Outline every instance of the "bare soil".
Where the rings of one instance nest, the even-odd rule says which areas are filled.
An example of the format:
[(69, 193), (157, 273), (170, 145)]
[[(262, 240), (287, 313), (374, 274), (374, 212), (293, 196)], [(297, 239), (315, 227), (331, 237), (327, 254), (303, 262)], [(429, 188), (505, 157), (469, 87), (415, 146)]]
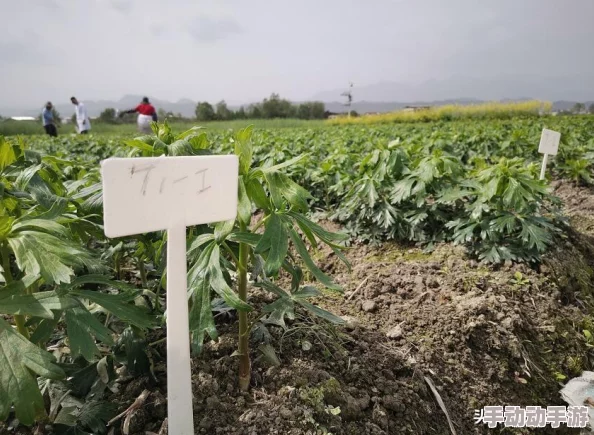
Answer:
[[(219, 319), (220, 340), (205, 344), (203, 354), (193, 359), (194, 416), (197, 434), (449, 434), (451, 428), (425, 378), (434, 383), (458, 434), (506, 433), (474, 424), (474, 410), (489, 405), (565, 405), (558, 393), (565, 381), (592, 367), (592, 353), (581, 330), (594, 328), (591, 305), (594, 288), (592, 284), (594, 257), (594, 194), (589, 190), (558, 182), (556, 192), (566, 203), (573, 228), (536, 270), (523, 265), (487, 266), (466, 258), (463, 249), (443, 244), (430, 254), (389, 243), (377, 248), (360, 244), (346, 251), (352, 266), (350, 270), (329, 251), (320, 252), (317, 257), (323, 269), (345, 288), (344, 294), (331, 294), (317, 304), (345, 318), (347, 326), (336, 328), (304, 316), (288, 324), (286, 330), (272, 325), (258, 330), (252, 335), (253, 377), (250, 393), (238, 393), (236, 382), (236, 324), (233, 318)], [(164, 360), (157, 364), (161, 385), (151, 386), (138, 381), (121, 400), (125, 409), (144, 388), (151, 388), (162, 407), (157, 413), (148, 406), (135, 420), (136, 433), (166, 433), (165, 376)], [(267, 343), (275, 349), (280, 365), (271, 364), (256, 348)], [(252, 288), (252, 303), (260, 305), (270, 297)], [(538, 433), (579, 433), (575, 430), (542, 429)], [(164, 358), (165, 346), (156, 349)], [(534, 433), (528, 429), (513, 433)]]
[[(511, 433), (504, 430), (490, 430), (473, 422), (474, 410), (490, 405), (565, 405), (559, 393), (564, 382), (592, 368), (592, 354), (582, 330), (594, 331), (592, 312), (594, 249), (594, 193), (589, 190), (558, 182), (556, 192), (566, 203), (573, 227), (539, 267), (532, 269), (525, 265), (487, 266), (466, 258), (463, 249), (443, 244), (430, 254), (389, 243), (377, 248), (357, 244), (345, 253), (353, 266), (350, 270), (329, 251), (320, 252), (316, 257), (322, 268), (344, 287), (344, 294), (330, 294), (316, 303), (347, 320), (346, 326), (336, 328), (301, 314), (284, 329), (273, 325), (256, 329), (252, 335), (253, 386), (247, 394), (238, 392), (236, 378), (236, 318), (218, 316), (219, 341), (206, 343), (201, 355), (193, 358), (194, 419), (197, 434), (451, 434), (446, 416), (426, 380), (434, 383), (458, 434)], [(153, 347), (158, 384), (140, 378), (122, 386), (122, 394), (114, 399), (124, 411), (146, 388), (152, 392), (145, 404), (130, 420), (130, 434), (166, 434), (166, 391), (165, 342)], [(261, 305), (272, 299), (255, 288), (250, 290), (252, 304)], [(263, 356), (257, 347), (266, 343), (276, 350), (277, 362)], [(576, 430), (545, 428), (537, 433), (580, 433)], [(535, 433), (534, 428), (512, 432)], [(112, 433), (121, 433), (119, 424)]]

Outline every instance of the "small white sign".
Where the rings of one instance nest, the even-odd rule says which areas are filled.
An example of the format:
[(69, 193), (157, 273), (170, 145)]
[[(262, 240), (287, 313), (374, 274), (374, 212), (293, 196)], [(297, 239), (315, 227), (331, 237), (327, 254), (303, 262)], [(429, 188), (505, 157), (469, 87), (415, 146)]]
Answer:
[(539, 152), (543, 154), (553, 155), (557, 155), (561, 135), (560, 133), (552, 130), (547, 129), (543, 129), (539, 146)]
[(110, 238), (167, 229), (167, 360), (168, 430), (171, 435), (194, 435), (188, 310), (187, 291), (186, 226), (224, 221), (235, 219), (237, 212), (238, 184), (238, 156), (197, 156), (138, 158), (113, 158), (101, 162), (104, 211), (104, 232)]
[(103, 182), (104, 226), (105, 234), (111, 238), (167, 229), (179, 222), (183, 222), (187, 226), (235, 219), (237, 207), (238, 175), (238, 156), (225, 156), (193, 156), (137, 158), (113, 158), (102, 161), (101, 168)]

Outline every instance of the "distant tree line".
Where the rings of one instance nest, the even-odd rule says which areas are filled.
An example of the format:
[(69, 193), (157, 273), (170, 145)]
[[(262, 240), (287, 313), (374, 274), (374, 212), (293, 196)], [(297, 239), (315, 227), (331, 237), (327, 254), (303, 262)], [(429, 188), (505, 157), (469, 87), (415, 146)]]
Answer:
[(313, 119), (323, 119), (325, 116), (325, 105), (321, 102), (305, 102), (298, 104), (294, 104), (288, 100), (280, 98), (278, 94), (273, 93), (269, 98), (265, 98), (262, 102), (249, 105), (246, 109), (243, 105), (236, 111), (229, 109), (225, 101), (221, 101), (214, 106), (207, 102), (199, 102), (196, 107), (195, 112), (196, 118), (200, 121), (231, 120), (238, 119), (266, 119), (285, 118), (302, 119), (306, 120)]
[(586, 104), (577, 102), (569, 109), (565, 109), (557, 111), (559, 115), (565, 115), (565, 116), (569, 115), (590, 114), (594, 114), (594, 103), (592, 103), (586, 107)]
[[(195, 111), (195, 118), (200, 121), (236, 120), (249, 119), (266, 119), (285, 118), (311, 120), (316, 119), (324, 119), (328, 115), (323, 102), (306, 102), (295, 104), (285, 99), (280, 98), (278, 94), (273, 93), (269, 98), (265, 98), (262, 102), (250, 105), (246, 107), (242, 106), (235, 110), (231, 110), (223, 100), (214, 105), (207, 102), (198, 102)], [(136, 114), (125, 114), (120, 117), (114, 108), (105, 108), (99, 116), (98, 121), (111, 124), (132, 123), (136, 121)], [(175, 114), (160, 108), (157, 112), (159, 120), (180, 121), (189, 119), (180, 113)]]

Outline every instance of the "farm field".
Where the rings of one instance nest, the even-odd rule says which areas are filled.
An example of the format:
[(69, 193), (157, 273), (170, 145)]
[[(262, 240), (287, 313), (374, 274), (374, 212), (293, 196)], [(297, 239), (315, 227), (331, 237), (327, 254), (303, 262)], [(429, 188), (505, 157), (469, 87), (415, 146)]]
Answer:
[[(127, 130), (54, 138), (38, 135), (0, 137), (0, 168), (2, 181), (1, 262), (5, 286), (0, 292), (0, 416), (0, 433), (113, 434), (166, 433), (165, 252), (166, 238), (163, 232), (109, 240), (102, 233), (103, 216), (99, 161), (112, 156), (198, 155), (236, 153), (240, 155), (240, 209), (235, 223), (188, 228), (188, 274), (192, 355), (195, 433), (261, 434), (445, 434), (451, 430), (447, 419), (426, 379), (433, 383), (458, 434), (495, 433), (473, 422), (474, 410), (490, 405), (564, 405), (559, 392), (565, 382), (592, 368), (594, 271), (594, 116), (554, 117), (340, 125), (312, 124), (245, 127), (237, 124), (203, 129), (161, 124), (153, 135), (139, 137)], [(549, 159), (546, 180), (538, 181), (542, 157), (537, 148), (543, 127), (561, 132), (560, 154)], [(238, 331), (245, 320), (250, 326), (247, 332), (251, 370), (248, 390), (238, 379)], [(549, 430), (553, 433), (579, 433), (570, 429)], [(136, 399), (143, 405), (126, 411)], [(125, 411), (108, 429), (105, 424)]]

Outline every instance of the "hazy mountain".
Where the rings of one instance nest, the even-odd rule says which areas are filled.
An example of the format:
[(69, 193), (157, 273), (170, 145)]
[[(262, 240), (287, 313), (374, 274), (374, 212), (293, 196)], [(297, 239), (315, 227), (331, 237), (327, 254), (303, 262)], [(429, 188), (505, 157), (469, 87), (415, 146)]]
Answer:
[[(372, 112), (386, 112), (398, 110), (408, 106), (437, 106), (449, 104), (474, 104), (489, 101), (470, 98), (464, 98), (436, 100), (403, 100), (385, 101), (362, 100), (357, 99), (351, 104), (351, 109), (360, 114)], [(141, 101), (142, 96), (134, 95), (127, 95), (116, 101), (104, 100), (95, 100), (83, 101), (91, 117), (97, 117), (106, 108), (115, 108), (121, 110), (131, 109)], [(194, 117), (196, 102), (189, 99), (183, 99), (173, 102), (148, 97), (156, 108), (175, 113), (180, 113), (186, 117)], [(7, 116), (38, 116), (42, 108), (0, 108), (0, 115)], [(590, 100), (561, 100), (553, 102), (553, 111), (570, 110), (577, 101), (585, 103), (587, 107), (594, 102)], [(335, 99), (325, 102), (326, 110), (336, 113), (346, 112), (347, 108), (342, 101)], [(74, 112), (73, 105), (69, 103), (55, 104), (57, 109), (63, 117), (70, 117)], [(527, 97), (520, 98), (505, 98), (498, 101), (521, 101), (534, 99)], [(241, 106), (237, 103), (227, 105), (232, 110), (236, 110)], [(352, 91), (356, 98), (362, 93), (362, 88)], [(242, 106), (247, 107), (249, 103)]]
[[(416, 84), (409, 84), (394, 82), (383, 82), (367, 85), (355, 85), (352, 91), (354, 100), (379, 102), (394, 101), (410, 101), (475, 100), (502, 100), (507, 99), (520, 100), (525, 98), (519, 96), (530, 96), (530, 99), (538, 99), (551, 101), (562, 100), (582, 101), (594, 99), (594, 77), (589, 75), (560, 78), (545, 77), (540, 75), (528, 76), (503, 75), (496, 78), (478, 78), (458, 76), (437, 80), (431, 80)], [(342, 99), (341, 94), (346, 88), (338, 88), (315, 94), (312, 99), (324, 101), (336, 101)]]

